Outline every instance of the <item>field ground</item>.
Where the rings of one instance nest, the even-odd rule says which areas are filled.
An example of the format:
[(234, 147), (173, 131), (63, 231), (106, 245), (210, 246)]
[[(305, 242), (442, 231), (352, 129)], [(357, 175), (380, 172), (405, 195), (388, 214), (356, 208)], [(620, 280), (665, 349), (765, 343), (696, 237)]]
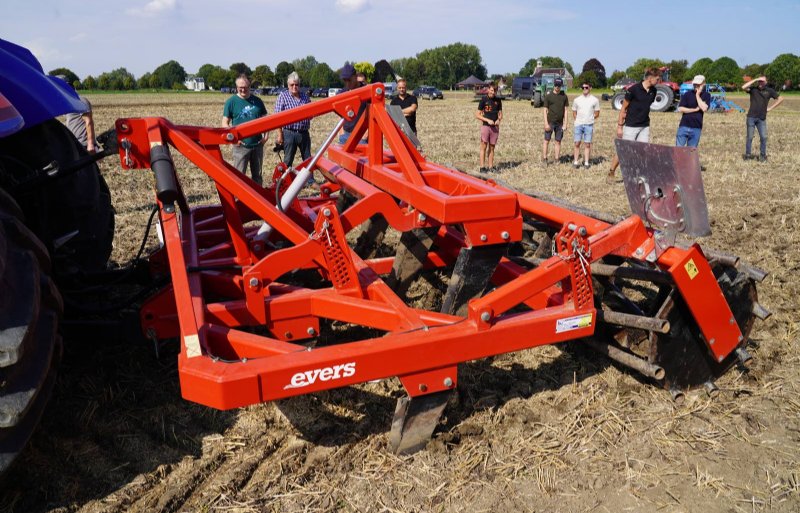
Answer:
[[(791, 97), (769, 116), (769, 163), (743, 162), (744, 120), (743, 114), (707, 114), (700, 149), (713, 232), (702, 244), (731, 252), (771, 273), (759, 287), (760, 300), (774, 315), (751, 333), (755, 361), (749, 371), (735, 369), (718, 382), (722, 394), (714, 401), (701, 392), (690, 392), (682, 405), (673, 404), (669, 394), (588, 352), (548, 346), (464, 365), (458, 401), (447, 408), (445, 421), (426, 450), (407, 458), (387, 452), (387, 434), (399, 389), (396, 379), (223, 413), (181, 401), (172, 346), (163, 347), (159, 359), (150, 345), (125, 343), (125, 336), (67, 341), (65, 360), (55, 396), (30, 446), (5, 484), (0, 510), (24, 512), (157, 512), (366, 511), (697, 512), (800, 512), (800, 360), (798, 342), (800, 190), (800, 98)], [(575, 172), (569, 164), (539, 165), (543, 113), (524, 102), (507, 102), (496, 159), (502, 169), (496, 177), (522, 190), (536, 190), (621, 216), (629, 211), (621, 183), (605, 184), (616, 115), (604, 101), (595, 137), (593, 168)], [(476, 106), (467, 95), (447, 94), (445, 101), (421, 102), (417, 125), (425, 153), (431, 161), (477, 173), (478, 123), (472, 118)], [(218, 125), (224, 95), (129, 95), (94, 96), (96, 126), (107, 129), (119, 117), (164, 116), (179, 124)], [(102, 164), (118, 214), (113, 262), (124, 267), (134, 256), (154, 201), (150, 173), (122, 170), (112, 157)], [(185, 191), (198, 203), (212, 199), (209, 179), (177, 159)], [(653, 143), (673, 144), (679, 114), (653, 114)], [(331, 116), (314, 121), (311, 141), (319, 143), (335, 123)]]

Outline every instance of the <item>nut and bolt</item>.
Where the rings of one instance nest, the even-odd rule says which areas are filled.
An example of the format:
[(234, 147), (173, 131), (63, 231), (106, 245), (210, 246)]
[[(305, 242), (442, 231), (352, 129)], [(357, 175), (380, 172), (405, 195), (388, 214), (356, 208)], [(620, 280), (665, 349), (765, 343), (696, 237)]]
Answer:
[(346, 112), (347, 116), (348, 117), (352, 118), (355, 114), (355, 112), (351, 109)]
[(323, 212), (322, 212), (325, 217), (330, 217), (331, 215), (331, 210), (328, 208), (323, 209)]
[(233, 141), (235, 137), (234, 136), (232, 133), (228, 133), (225, 135), (225, 139), (228, 141)]
[(255, 288), (258, 287), (259, 283), (259, 279), (255, 277), (251, 277), (249, 281), (249, 285), (251, 288)]
[(428, 388), (426, 384), (422, 383), (418, 385), (419, 391), (423, 392), (427, 391)]
[(491, 316), (489, 312), (483, 312), (480, 317), (483, 322), (489, 322), (489, 321), (491, 318)]
[(503, 231), (501, 234), (501, 238), (504, 240), (508, 240), (510, 238), (510, 234), (506, 231)]
[(452, 387), (453, 385), (453, 381), (450, 377), (446, 377), (443, 382), (444, 386), (448, 388)]
[(419, 214), (418, 215), (418, 220), (420, 223), (425, 222), (427, 218), (425, 214), (421, 213)]
[(587, 229), (585, 227), (581, 226), (578, 231), (579, 235), (585, 237), (588, 233)]
[(375, 89), (376, 95), (381, 95), (383, 93), (383, 89), (380, 87), (379, 87)]
[(711, 338), (709, 341), (710, 346), (711, 345), (714, 345), (716, 341), (716, 339), (715, 338)]
[(307, 334), (312, 337), (316, 335), (316, 331), (313, 327), (309, 327), (307, 330)]
[(486, 242), (488, 240), (488, 236), (486, 234), (482, 234), (480, 235), (480, 239), (482, 242)]
[(643, 253), (643, 249), (642, 248), (638, 248), (635, 253), (637, 257), (638, 256), (641, 257)]

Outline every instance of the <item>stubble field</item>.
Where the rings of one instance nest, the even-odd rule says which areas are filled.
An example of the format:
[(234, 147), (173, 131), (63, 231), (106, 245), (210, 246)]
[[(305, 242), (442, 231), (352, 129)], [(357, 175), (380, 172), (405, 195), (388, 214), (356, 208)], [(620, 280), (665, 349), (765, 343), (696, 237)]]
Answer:
[[(387, 434), (400, 388), (396, 379), (227, 412), (218, 412), (180, 400), (173, 346), (163, 348), (158, 358), (150, 345), (125, 342), (126, 335), (67, 341), (65, 360), (53, 400), (27, 452), (5, 482), (0, 510), (26, 512), (157, 512), (366, 511), (730, 512), (800, 512), (800, 360), (798, 344), (800, 185), (800, 98), (791, 97), (769, 116), (769, 163), (743, 162), (744, 114), (707, 114), (700, 150), (713, 233), (702, 245), (728, 251), (771, 273), (759, 287), (760, 302), (774, 313), (766, 322), (758, 322), (751, 335), (755, 360), (749, 371), (735, 369), (717, 383), (722, 393), (714, 400), (695, 390), (678, 406), (667, 393), (592, 354), (547, 346), (466, 365), (459, 383), (459, 393), (427, 449), (411, 457), (397, 457), (387, 450)], [(622, 185), (603, 181), (612, 152), (616, 113), (604, 102), (595, 135), (592, 169), (576, 171), (567, 163), (543, 167), (539, 161), (543, 113), (525, 102), (504, 102), (504, 120), (495, 158), (501, 172), (494, 176), (521, 190), (539, 191), (620, 216), (629, 212)], [(470, 96), (447, 94), (445, 101), (421, 101), (417, 123), (424, 152), (430, 160), (476, 174), (479, 130)], [(105, 130), (119, 117), (163, 116), (178, 124), (219, 125), (224, 95), (105, 95), (92, 97), (97, 127)], [(123, 267), (135, 256), (154, 198), (149, 172), (124, 170), (110, 157), (101, 164), (118, 214), (113, 263)], [(211, 182), (178, 158), (184, 189), (195, 203), (213, 200)], [(652, 142), (673, 145), (679, 114), (652, 114)], [(336, 121), (329, 116), (313, 121), (312, 144), (320, 143)], [(562, 155), (572, 154), (568, 137)], [(269, 153), (264, 169), (275, 165)], [(266, 97), (270, 111), (275, 97)]]

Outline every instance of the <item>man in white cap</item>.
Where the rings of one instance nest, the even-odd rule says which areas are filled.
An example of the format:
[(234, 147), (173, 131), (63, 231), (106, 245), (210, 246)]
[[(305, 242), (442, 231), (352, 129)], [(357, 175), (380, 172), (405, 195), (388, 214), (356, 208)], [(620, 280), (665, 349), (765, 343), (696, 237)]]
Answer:
[(686, 92), (682, 95), (679, 103), (678, 110), (682, 115), (679, 125), (676, 137), (676, 146), (698, 147), (703, 124), (703, 115), (708, 109), (711, 100), (711, 96), (706, 90), (706, 81), (704, 75), (696, 75), (692, 81), (693, 89)]
[[(766, 116), (769, 111), (775, 108), (783, 102), (783, 98), (772, 88), (767, 85), (767, 80), (765, 76), (762, 76), (743, 84), (742, 89), (750, 94), (750, 106), (747, 115), (746, 125), (747, 129), (746, 144), (744, 159), (747, 160), (754, 158), (751, 154), (751, 147), (755, 129), (758, 129), (760, 140), (760, 155), (757, 159), (762, 162), (767, 160), (766, 146), (767, 144), (767, 131)], [(770, 99), (777, 100), (770, 106), (768, 106)], [(752, 86), (758, 81), (757, 87)]]

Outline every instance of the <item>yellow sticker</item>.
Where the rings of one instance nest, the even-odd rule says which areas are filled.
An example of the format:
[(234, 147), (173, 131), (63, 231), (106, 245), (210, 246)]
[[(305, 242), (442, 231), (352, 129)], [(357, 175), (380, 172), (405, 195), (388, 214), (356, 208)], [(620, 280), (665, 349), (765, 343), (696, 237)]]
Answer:
[(692, 258), (684, 266), (688, 275), (689, 275), (690, 279), (694, 279), (699, 273), (699, 271)]

